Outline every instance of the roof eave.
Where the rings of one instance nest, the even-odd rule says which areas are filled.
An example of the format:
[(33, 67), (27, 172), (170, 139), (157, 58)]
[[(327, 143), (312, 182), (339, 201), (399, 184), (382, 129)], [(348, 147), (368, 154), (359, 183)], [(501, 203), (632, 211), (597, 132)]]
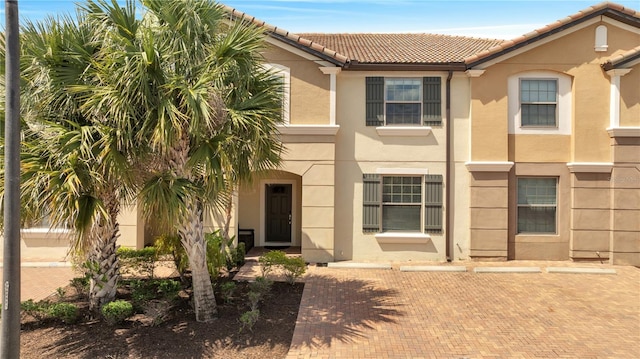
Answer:
[(640, 60), (640, 52), (637, 53), (619, 61), (603, 63), (601, 66), (605, 72), (613, 69), (626, 68), (628, 64), (629, 65), (634, 63)]
[(311, 54), (321, 59), (329, 62), (337, 66), (344, 67), (349, 61), (344, 62), (337, 59), (322, 52), (315, 50), (303, 45), (296, 41), (287, 37), (271, 31), (267, 31), (267, 34), (273, 38), (296, 48)]
[(433, 63), (361, 63), (352, 59), (344, 68), (351, 71), (450, 71), (464, 71), (467, 69), (465, 64), (461, 62)]

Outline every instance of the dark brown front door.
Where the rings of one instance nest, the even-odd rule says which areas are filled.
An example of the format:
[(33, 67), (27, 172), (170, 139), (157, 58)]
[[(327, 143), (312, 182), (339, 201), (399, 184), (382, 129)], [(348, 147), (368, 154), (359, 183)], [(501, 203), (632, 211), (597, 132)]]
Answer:
[(266, 226), (266, 242), (270, 242), (291, 243), (292, 204), (292, 184), (267, 184), (265, 192), (266, 198), (266, 216), (265, 220)]

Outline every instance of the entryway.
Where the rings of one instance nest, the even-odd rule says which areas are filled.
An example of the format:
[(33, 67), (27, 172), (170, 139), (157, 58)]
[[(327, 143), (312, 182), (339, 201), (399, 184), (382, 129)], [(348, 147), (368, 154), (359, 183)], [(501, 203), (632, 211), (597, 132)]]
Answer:
[(268, 245), (283, 246), (287, 246), (291, 245), (292, 225), (293, 216), (292, 209), (292, 184), (284, 183), (277, 183), (273, 184), (265, 184), (265, 241)]

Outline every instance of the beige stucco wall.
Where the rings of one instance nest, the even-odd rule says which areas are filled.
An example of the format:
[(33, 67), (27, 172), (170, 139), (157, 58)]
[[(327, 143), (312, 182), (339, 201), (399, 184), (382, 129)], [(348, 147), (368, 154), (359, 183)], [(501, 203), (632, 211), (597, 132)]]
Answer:
[[(621, 77), (620, 84), (620, 93), (621, 97), (620, 110), (620, 126), (624, 127), (627, 126), (640, 126), (640, 65), (633, 66), (631, 72)], [(640, 44), (640, 37), (638, 40)]]
[(301, 56), (274, 45), (270, 45), (264, 53), (267, 62), (287, 66), (290, 70), (290, 124), (329, 124), (329, 104), (330, 76), (322, 73), (319, 68), (318, 64)]
[[(610, 78), (599, 66), (610, 57), (636, 47), (639, 40), (638, 34), (607, 23), (610, 52), (594, 52), (594, 28), (603, 23), (595, 23), (584, 28), (489, 66), (484, 74), (472, 80), (472, 160), (477, 161), (506, 161), (528, 162), (532, 161), (545, 162), (569, 161), (580, 162), (608, 162), (610, 157), (608, 136), (605, 130), (609, 125)], [(531, 71), (546, 71), (564, 74), (572, 78), (572, 133), (570, 137), (562, 135), (519, 135), (507, 136), (508, 113), (507, 78)], [(640, 107), (637, 103), (638, 86), (632, 86), (638, 83), (638, 76), (623, 80), (622, 92), (627, 99), (621, 110), (621, 123), (629, 124), (639, 120)]]
[(470, 257), (477, 259), (507, 259), (508, 252), (509, 204), (509, 172), (471, 172), (469, 176), (470, 180), (470, 201), (469, 205), (470, 219)]
[[(380, 136), (374, 126), (365, 126), (365, 77), (370, 76), (405, 77), (442, 76), (443, 117), (445, 99), (446, 73), (407, 72), (380, 73), (358, 72), (343, 72), (338, 76), (337, 123), (340, 127), (336, 140), (335, 232), (335, 260), (388, 260), (404, 261), (413, 260), (446, 260), (444, 234), (430, 234), (431, 239), (421, 243), (404, 243), (400, 240), (386, 243), (377, 240), (373, 234), (362, 232), (362, 178), (364, 173), (375, 173), (380, 169), (396, 168), (411, 169), (427, 169), (429, 174), (445, 175), (446, 137), (444, 126), (433, 126), (430, 135), (412, 137)], [(457, 75), (452, 78), (452, 116), (455, 120), (451, 131), (460, 145), (453, 150), (453, 157), (456, 162), (451, 176), (457, 187), (443, 189), (454, 191), (452, 211), (460, 210), (455, 217), (455, 238), (451, 254), (457, 259), (468, 258), (468, 179), (463, 162), (468, 161), (469, 99), (468, 77)]]

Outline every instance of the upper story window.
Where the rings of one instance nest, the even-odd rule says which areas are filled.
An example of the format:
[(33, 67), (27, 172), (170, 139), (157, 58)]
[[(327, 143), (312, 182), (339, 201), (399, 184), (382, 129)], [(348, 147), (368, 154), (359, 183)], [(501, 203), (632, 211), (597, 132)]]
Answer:
[(400, 78), (366, 77), (366, 126), (403, 126), (440, 125), (442, 120), (441, 83), (441, 77), (429, 77), (419, 78), (413, 77)]
[(520, 79), (521, 127), (529, 126), (548, 127), (557, 127), (557, 79)]
[(512, 75), (507, 79), (508, 89), (508, 113), (509, 125), (508, 129), (510, 134), (553, 134), (570, 135), (572, 130), (572, 80), (570, 76), (560, 73), (548, 71), (533, 71)]
[(277, 64), (264, 64), (264, 67), (280, 77), (282, 82), (282, 115), (284, 124), (290, 124), (290, 89), (291, 83), (290, 72), (290, 68), (283, 65)]

